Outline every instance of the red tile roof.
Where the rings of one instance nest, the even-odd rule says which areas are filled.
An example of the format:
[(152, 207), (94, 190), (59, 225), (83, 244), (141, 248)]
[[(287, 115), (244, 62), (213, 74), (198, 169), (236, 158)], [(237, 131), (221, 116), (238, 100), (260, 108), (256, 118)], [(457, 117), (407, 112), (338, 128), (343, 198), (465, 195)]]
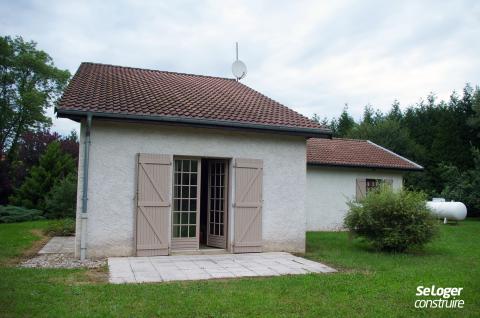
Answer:
[(226, 126), (235, 123), (274, 128), (285, 127), (290, 131), (309, 131), (320, 135), (330, 134), (328, 129), (300, 114), (233, 79), (161, 71), (90, 63), (82, 63), (64, 93), (56, 109), (59, 117), (70, 117), (76, 114), (87, 112), (110, 114), (133, 116), (138, 120), (144, 117), (188, 119), (211, 121), (220, 121)]
[(419, 165), (376, 144), (366, 140), (342, 139), (338, 138), (328, 139), (310, 138), (307, 142), (307, 163), (317, 165), (356, 167), (381, 168), (391, 169), (410, 170), (422, 170), (423, 168)]

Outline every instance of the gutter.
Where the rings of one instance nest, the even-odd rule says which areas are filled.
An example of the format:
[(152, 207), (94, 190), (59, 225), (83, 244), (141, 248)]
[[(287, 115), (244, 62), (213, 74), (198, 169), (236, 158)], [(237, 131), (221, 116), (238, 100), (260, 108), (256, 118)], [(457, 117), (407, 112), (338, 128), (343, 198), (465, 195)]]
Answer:
[(168, 116), (140, 115), (114, 113), (98, 112), (91, 112), (75, 110), (66, 110), (56, 109), (57, 116), (71, 119), (84, 117), (87, 114), (93, 114), (96, 118), (115, 119), (138, 121), (160, 122), (165, 123), (204, 127), (216, 128), (245, 129), (268, 132), (272, 132), (309, 137), (326, 138), (331, 138), (332, 132), (328, 129), (303, 128), (283, 126), (276, 126), (241, 122), (237, 121), (202, 119), (188, 117)]
[(91, 141), (90, 136), (92, 120), (92, 113), (87, 113), (86, 131), (85, 134), (83, 168), (83, 179), (82, 186), (83, 184), (82, 195), (82, 208), (80, 216), (81, 221), (80, 242), (80, 259), (85, 261), (87, 248), (86, 244), (87, 240), (87, 236), (88, 204), (88, 183), (89, 161), (89, 153)]

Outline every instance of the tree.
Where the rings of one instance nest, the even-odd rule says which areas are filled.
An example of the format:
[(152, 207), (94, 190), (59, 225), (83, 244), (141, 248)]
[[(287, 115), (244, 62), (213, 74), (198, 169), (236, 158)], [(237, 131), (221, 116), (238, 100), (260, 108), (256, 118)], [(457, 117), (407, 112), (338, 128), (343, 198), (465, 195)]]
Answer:
[(400, 108), (400, 104), (398, 100), (394, 100), (390, 111), (387, 115), (387, 119), (393, 120), (396, 121), (401, 121), (403, 116), (402, 112)]
[(480, 139), (480, 89), (478, 86), (475, 91), (472, 95), (472, 113), (470, 117), (467, 122), (470, 127), (472, 128), (477, 139), (477, 146)]
[(424, 153), (424, 149), (420, 146), (412, 139), (408, 130), (401, 126), (400, 122), (388, 119), (383, 119), (378, 121), (375, 125), (368, 124), (364, 122), (354, 127), (347, 135), (348, 138), (369, 140), (393, 151), (401, 155), (412, 158), (421, 158)]
[(49, 144), (54, 141), (58, 140), (62, 137), (57, 133), (53, 133), (46, 129), (35, 131), (29, 131), (23, 134), (20, 139), (18, 143), (17, 154), (17, 161), (21, 161), (22, 165), (28, 168), (38, 164), (40, 156), (45, 152)]
[(55, 141), (49, 144), (45, 153), (39, 158), (39, 164), (31, 169), (25, 181), (10, 199), (12, 204), (29, 208), (33, 208), (41, 210), (45, 210), (45, 198), (47, 193), (51, 190), (55, 183), (65, 178), (68, 174), (75, 173), (76, 169), (74, 160), (70, 155), (62, 152), (59, 141)]
[(332, 132), (333, 137), (334, 136), (338, 136), (338, 122), (334, 117), (330, 122), (328, 127), (329, 127)]
[(79, 138), (77, 132), (73, 129), (68, 136), (60, 138), (61, 147), (62, 151), (69, 154), (75, 159), (76, 163), (78, 163), (79, 151)]
[(314, 113), (311, 119), (312, 120), (318, 123), (320, 123), (321, 119), (319, 115), (316, 113)]
[(366, 105), (364, 108), (364, 112), (363, 117), (362, 124), (370, 125), (374, 125), (375, 124), (375, 120), (374, 119), (375, 114), (371, 105)]
[(3, 188), (3, 199), (0, 204), (5, 204), (9, 196), (13, 193), (14, 189), (20, 186), (24, 181), (30, 168), (38, 164), (40, 156), (44, 153), (49, 143), (56, 140), (61, 137), (55, 133), (52, 134), (47, 128), (33, 132), (29, 131), (23, 134), (19, 140), (16, 157), (15, 161), (5, 160), (4, 164), (8, 170), (2, 173), (1, 177), (5, 182), (5, 188)]
[(330, 128), (329, 126), (329, 122), (327, 117), (325, 117), (321, 118), (318, 114), (314, 113), (311, 119), (316, 122), (320, 124), (325, 127)]
[(45, 201), (45, 216), (49, 218), (59, 218), (74, 217), (76, 208), (77, 184), (77, 178), (76, 173), (71, 173), (63, 179), (57, 181), (54, 185), (50, 191), (46, 196)]
[(12, 162), (8, 160), (4, 160), (0, 162), (0, 204), (8, 204), (8, 197), (12, 195), (14, 189), (19, 187), (24, 181), (29, 171), (33, 166), (38, 165), (40, 156), (45, 152), (49, 144), (54, 141), (59, 141), (63, 151), (71, 155), (78, 164), (78, 136), (74, 130), (68, 136), (64, 137), (47, 129), (33, 131), (29, 131), (25, 133), (20, 137), (16, 153), (16, 160)]
[(472, 152), (475, 164), (474, 168), (462, 172), (457, 167), (450, 165), (441, 165), (442, 170), (441, 172), (441, 176), (444, 181), (445, 186), (441, 194), (444, 197), (448, 200), (455, 200), (463, 202), (467, 207), (469, 216), (480, 215), (480, 151), (476, 148), (472, 148)]
[(36, 42), (26, 42), (20, 37), (13, 38), (6, 36), (0, 38), (0, 154), (12, 161), (15, 158), (15, 154), (20, 137), (27, 132), (51, 126), (51, 120), (45, 113), (47, 108), (53, 105), (62, 92), (70, 77), (70, 73), (66, 70), (61, 70), (55, 67), (51, 58), (46, 52), (36, 49)]
[[(448, 101), (437, 101), (436, 95), (431, 94), (424, 100), (401, 111), (399, 102), (395, 100), (392, 105), (390, 111), (385, 114), (378, 110), (374, 111), (372, 106), (366, 105), (362, 120), (357, 124), (348, 113), (348, 107), (344, 108), (340, 117), (331, 121), (330, 127), (335, 136), (370, 140), (412, 160), (423, 166), (425, 170), (421, 172), (406, 173), (405, 184), (408, 189), (421, 190), (431, 197), (444, 195), (461, 201), (465, 201), (469, 207), (476, 207), (475, 198), (479, 195), (472, 186), (479, 188), (475, 171), (479, 170), (476, 157), (472, 155), (471, 148), (480, 148), (480, 89), (478, 85), (474, 90), (471, 85), (467, 84), (460, 95), (453, 92)], [(452, 184), (449, 180), (455, 180)]]
[(354, 120), (348, 113), (348, 105), (345, 105), (345, 106), (337, 122), (336, 131), (336, 136), (341, 137), (345, 137), (356, 124)]
[(424, 159), (423, 164), (433, 166), (441, 162), (452, 165), (457, 166), (461, 169), (470, 169), (473, 165), (473, 161), (470, 150), (472, 143), (471, 129), (467, 124), (469, 116), (473, 113), (471, 109), (471, 96), (468, 85), (464, 91), (464, 96), (461, 100), (456, 93), (452, 94), (449, 102), (442, 101), (437, 103), (435, 98), (432, 94), (428, 97), (427, 102), (421, 102), (415, 107), (409, 108), (405, 114), (402, 124), (410, 131), (411, 136), (415, 139), (417, 143), (424, 147), (427, 155)]

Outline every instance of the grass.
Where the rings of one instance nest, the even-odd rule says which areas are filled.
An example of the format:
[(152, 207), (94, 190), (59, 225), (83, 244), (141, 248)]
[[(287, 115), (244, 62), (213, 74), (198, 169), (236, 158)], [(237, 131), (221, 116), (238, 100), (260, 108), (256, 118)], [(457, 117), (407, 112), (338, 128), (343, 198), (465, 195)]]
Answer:
[(44, 244), (48, 238), (43, 234), (43, 230), (49, 225), (48, 221), (34, 221), (32, 222), (12, 223), (0, 224), (0, 265), (7, 265), (18, 262), (20, 258), (22, 258), (36, 252), (38, 247)]
[[(157, 316), (194, 317), (274, 317), (281, 316), (340, 317), (344, 316), (385, 317), (435, 316), (444, 317), (475, 317), (480, 311), (480, 253), (478, 247), (480, 236), (480, 221), (470, 220), (455, 226), (442, 226), (441, 236), (422, 251), (416, 251), (409, 254), (388, 254), (375, 252), (359, 240), (350, 241), (346, 233), (311, 232), (307, 236), (308, 245), (306, 257), (324, 262), (341, 270), (336, 274), (285, 276), (280, 277), (132, 285), (112, 285), (98, 281), (86, 270), (22, 269), (4, 265), (0, 267), (0, 316), (107, 317)], [(447, 287), (464, 287), (461, 297), (465, 302), (465, 309), (415, 309), (413, 304), (416, 299), (415, 292), (418, 285), (433, 285)], [(0, 260), (16, 258), (35, 241), (35, 237), (29, 231), (46, 226), (41, 221), (15, 224), (0, 225)]]

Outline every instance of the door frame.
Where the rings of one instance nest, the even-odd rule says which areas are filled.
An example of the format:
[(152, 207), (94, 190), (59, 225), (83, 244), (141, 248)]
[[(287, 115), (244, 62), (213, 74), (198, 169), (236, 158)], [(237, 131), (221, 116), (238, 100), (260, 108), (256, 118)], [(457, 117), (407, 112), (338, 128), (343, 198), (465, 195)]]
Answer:
[[(171, 194), (171, 198), (172, 202), (170, 211), (169, 242), (169, 250), (175, 252), (180, 252), (183, 250), (191, 250), (191, 248), (183, 248), (175, 246), (174, 242), (183, 242), (182, 238), (174, 238), (173, 235), (174, 191), (175, 181), (175, 160), (198, 160), (197, 173), (197, 187), (196, 234), (197, 242), (196, 246), (193, 250), (199, 251), (200, 249), (200, 211), (201, 189), (202, 167), (202, 160), (219, 160), (224, 161), (225, 167), (225, 188), (226, 190), (224, 194), (224, 214), (225, 251), (231, 251), (230, 241), (231, 243), (230, 232), (230, 221), (234, 221), (230, 216), (231, 210), (229, 205), (231, 196), (233, 189), (232, 190), (233, 183), (231, 179), (232, 174), (230, 172), (233, 159), (228, 157), (210, 157), (181, 155), (172, 155)], [(208, 214), (208, 207), (207, 210), (207, 229), (209, 225)]]
[[(221, 158), (204, 158), (210, 162), (220, 162), (224, 165), (223, 188), (223, 229), (225, 242), (223, 247), (216, 247), (212, 246), (210, 247), (228, 249), (229, 237), (229, 206), (230, 184), (229, 179), (230, 175), (229, 172), (229, 168), (230, 164), (229, 159)], [(208, 244), (210, 233), (210, 206), (211, 200), (210, 177), (210, 164), (208, 170), (208, 179), (207, 212), (207, 246), (211, 246)]]

